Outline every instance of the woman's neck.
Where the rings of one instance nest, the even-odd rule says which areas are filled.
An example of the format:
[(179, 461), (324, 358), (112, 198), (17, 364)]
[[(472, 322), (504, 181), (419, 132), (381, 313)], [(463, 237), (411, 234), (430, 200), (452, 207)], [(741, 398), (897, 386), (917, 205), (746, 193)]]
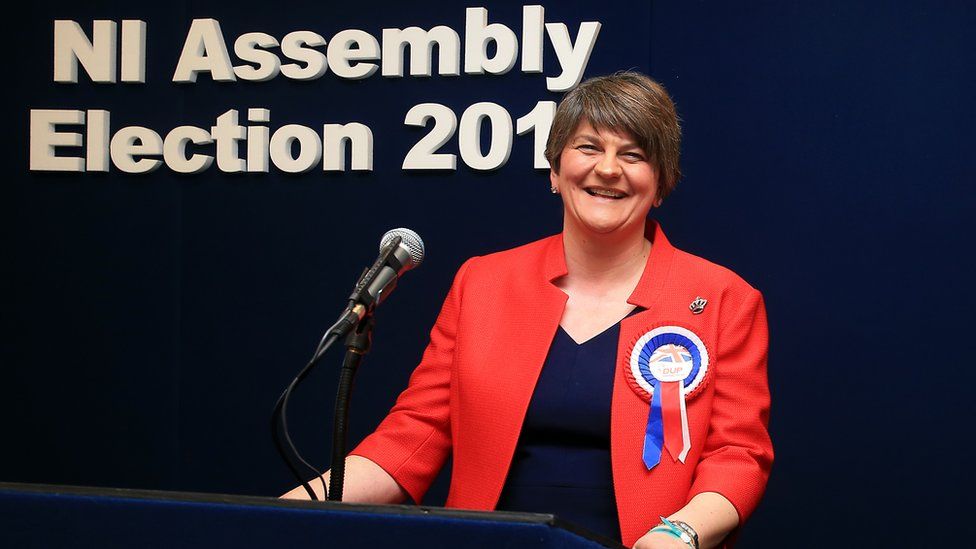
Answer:
[(576, 283), (590, 284), (613, 283), (619, 284), (624, 281), (639, 280), (652, 245), (644, 236), (643, 227), (628, 234), (615, 233), (603, 235), (574, 230), (568, 226), (564, 228), (563, 240), (564, 250), (568, 274), (567, 278), (574, 279)]

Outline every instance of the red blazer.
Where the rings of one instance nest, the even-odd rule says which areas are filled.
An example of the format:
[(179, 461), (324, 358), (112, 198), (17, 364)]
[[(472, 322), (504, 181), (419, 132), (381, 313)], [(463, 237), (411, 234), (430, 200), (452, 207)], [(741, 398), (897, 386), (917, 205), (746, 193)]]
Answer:
[[(729, 270), (673, 248), (657, 224), (649, 222), (648, 236), (654, 243), (641, 279), (628, 302), (646, 309), (621, 321), (611, 412), (611, 455), (614, 486), (623, 544), (629, 545), (700, 492), (719, 492), (735, 506), (742, 523), (754, 509), (763, 493), (774, 456), (767, 430), (769, 401), (766, 367), (768, 339), (762, 295)], [(419, 503), (450, 453), (454, 467), (446, 506), (482, 510), (494, 510), (504, 484), (534, 387), (560, 320), (568, 296), (550, 282), (567, 273), (561, 234), (514, 249), (471, 259), (460, 268), (431, 334), (431, 340), (407, 387), (381, 425), (352, 452), (378, 463)], [(628, 377), (631, 350), (640, 336), (660, 326), (679, 326), (696, 334), (707, 350), (710, 362), (704, 378), (686, 399), (691, 449), (684, 463), (674, 460), (665, 449), (658, 465), (648, 471), (641, 458), (649, 410), (648, 400)], [(703, 311), (696, 315), (688, 307), (698, 296), (708, 301)]]

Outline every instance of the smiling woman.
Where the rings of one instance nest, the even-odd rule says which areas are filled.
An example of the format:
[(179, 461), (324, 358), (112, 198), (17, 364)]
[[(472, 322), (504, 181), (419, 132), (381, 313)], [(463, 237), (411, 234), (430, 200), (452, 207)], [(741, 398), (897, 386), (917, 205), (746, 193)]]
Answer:
[[(409, 497), (419, 502), (448, 456), (454, 460), (447, 507), (551, 513), (637, 548), (700, 548), (727, 545), (762, 497), (774, 455), (767, 430), (769, 395), (766, 377), (767, 323), (761, 294), (731, 271), (674, 248), (648, 214), (672, 191), (679, 177), (680, 128), (672, 101), (661, 86), (644, 75), (628, 72), (588, 80), (566, 95), (556, 112), (547, 148), (552, 192), (562, 197), (564, 224), (562, 233), (514, 249), (470, 259), (460, 269), (431, 334), (431, 341), (406, 390), (380, 426), (353, 451), (347, 462), (345, 487), (348, 501), (393, 503)], [(285, 497), (305, 497), (300, 487)]]
[(598, 234), (618, 233), (621, 237), (626, 232), (643, 234), (644, 222), (651, 207), (658, 204), (658, 175), (644, 152), (630, 135), (617, 133), (609, 129), (597, 130), (585, 119), (579, 125), (565, 148), (560, 152), (559, 171), (553, 169), (550, 176), (553, 192), (562, 194), (565, 210), (564, 231), (591, 231)]

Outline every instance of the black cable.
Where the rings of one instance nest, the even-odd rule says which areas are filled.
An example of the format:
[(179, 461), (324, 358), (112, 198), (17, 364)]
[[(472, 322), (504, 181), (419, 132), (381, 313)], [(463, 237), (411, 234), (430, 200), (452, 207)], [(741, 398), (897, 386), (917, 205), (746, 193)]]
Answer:
[(276, 449), (297, 481), (302, 485), (313, 501), (318, 499), (310, 485), (299, 471), (293, 460), (297, 460), (311, 471), (321, 480), (326, 499), (328, 490), (322, 473), (304, 459), (298, 451), (290, 437), (287, 424), (287, 407), (291, 394), (297, 386), (306, 378), (325, 352), (340, 336), (333, 331), (338, 323), (330, 328), (323, 337), (315, 353), (311, 359), (280, 395), (272, 413), (272, 434)]
[[(287, 420), (281, 418), (282, 411), (287, 405), (288, 396), (294, 387), (292, 383), (278, 399), (272, 415), (272, 435), (279, 454), (285, 462), (292, 474), (305, 489), (312, 501), (318, 499), (308, 483), (304, 481), (304, 475), (299, 472), (293, 461), (297, 459), (322, 480), (324, 490), (327, 494), (327, 488), (321, 473), (305, 460), (298, 453), (287, 431)], [(292, 455), (286, 451), (285, 443), (291, 449)], [(281, 439), (282, 432), (284, 434), (285, 444)]]
[[(357, 327), (367, 312), (366, 307), (359, 303), (359, 295), (366, 286), (363, 282), (370, 273), (377, 270), (376, 264), (373, 269), (367, 269), (361, 276), (354, 292), (357, 299), (350, 298), (346, 309), (337, 321), (324, 334), (312, 358), (279, 396), (272, 413), (272, 437), (277, 450), (294, 477), (306, 491), (312, 500), (318, 500), (310, 485), (299, 471), (295, 461), (299, 462), (321, 480), (326, 500), (329, 490), (322, 473), (303, 458), (292, 441), (287, 427), (287, 405), (292, 393), (299, 383), (304, 380), (329, 347), (339, 338)], [(380, 256), (383, 263), (392, 252), (392, 246), (385, 254)]]

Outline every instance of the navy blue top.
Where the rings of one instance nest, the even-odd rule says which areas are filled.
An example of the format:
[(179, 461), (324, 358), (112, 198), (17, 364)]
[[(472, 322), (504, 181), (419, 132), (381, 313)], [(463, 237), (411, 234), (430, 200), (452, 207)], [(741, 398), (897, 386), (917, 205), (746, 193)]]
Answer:
[(612, 480), (610, 453), (610, 412), (619, 328), (618, 323), (579, 345), (560, 327), (555, 336), (535, 388), (525, 419), (506, 483), (497, 506), (500, 510), (549, 513), (619, 542), (620, 534)]

